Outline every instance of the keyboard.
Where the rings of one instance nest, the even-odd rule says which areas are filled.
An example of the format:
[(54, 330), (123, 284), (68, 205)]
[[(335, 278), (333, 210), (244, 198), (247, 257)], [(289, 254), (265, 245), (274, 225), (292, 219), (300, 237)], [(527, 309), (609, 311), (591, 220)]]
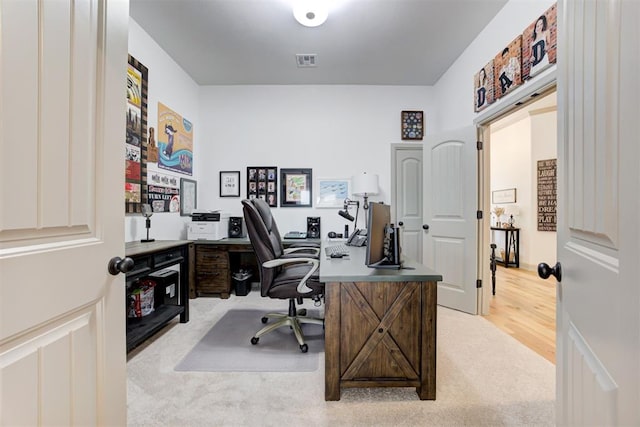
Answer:
[(284, 237), (286, 239), (305, 239), (307, 238), (307, 234), (306, 232), (296, 231), (291, 231), (287, 233), (286, 233)]
[(333, 254), (340, 254), (349, 255), (349, 249), (346, 245), (342, 244), (337, 244), (339, 245), (326, 246), (325, 248), (325, 252), (328, 257), (329, 257)]

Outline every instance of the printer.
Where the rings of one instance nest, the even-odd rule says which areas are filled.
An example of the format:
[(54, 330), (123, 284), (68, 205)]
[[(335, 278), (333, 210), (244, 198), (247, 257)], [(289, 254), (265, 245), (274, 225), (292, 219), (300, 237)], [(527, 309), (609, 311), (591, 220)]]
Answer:
[(194, 210), (191, 215), (192, 221), (188, 223), (187, 234), (188, 240), (220, 240), (228, 237), (228, 230), (230, 214), (221, 213), (218, 211), (204, 211)]

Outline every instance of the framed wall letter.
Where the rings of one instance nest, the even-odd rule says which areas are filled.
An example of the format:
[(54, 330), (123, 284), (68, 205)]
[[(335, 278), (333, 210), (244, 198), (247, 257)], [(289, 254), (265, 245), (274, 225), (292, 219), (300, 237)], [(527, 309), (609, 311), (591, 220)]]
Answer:
[(240, 197), (240, 171), (220, 171), (220, 197)]
[(180, 216), (190, 216), (197, 207), (197, 182), (189, 179), (181, 178), (180, 181)]
[(312, 207), (312, 169), (281, 169), (281, 198), (280, 207)]

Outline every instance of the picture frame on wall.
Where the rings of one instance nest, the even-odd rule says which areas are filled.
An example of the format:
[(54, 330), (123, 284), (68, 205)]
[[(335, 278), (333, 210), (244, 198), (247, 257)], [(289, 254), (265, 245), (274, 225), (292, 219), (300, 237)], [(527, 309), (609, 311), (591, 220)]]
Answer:
[(316, 187), (314, 191), (316, 195), (315, 208), (342, 208), (344, 205), (344, 200), (350, 197), (351, 182), (350, 179), (340, 178), (318, 178), (316, 182)]
[(268, 203), (270, 207), (277, 207), (278, 177), (278, 168), (274, 166), (249, 166), (247, 169), (247, 182), (246, 191), (247, 199), (259, 198), (264, 200)]
[(220, 180), (219, 184), (220, 186), (219, 193), (220, 197), (240, 197), (240, 171), (220, 171)]
[(401, 134), (402, 140), (423, 140), (423, 126), (424, 128), (423, 118), (424, 116), (423, 111), (402, 111), (401, 116)]
[(512, 189), (497, 190), (492, 192), (492, 203), (495, 204), (516, 203), (516, 188), (510, 188)]
[(180, 178), (180, 216), (190, 216), (197, 207), (197, 181), (184, 178)]
[(281, 169), (280, 179), (281, 183), (281, 196), (280, 207), (312, 207), (312, 169)]
[(498, 99), (513, 91), (514, 89), (522, 84), (522, 35), (519, 35), (507, 46), (494, 57), (494, 89), (495, 99)]

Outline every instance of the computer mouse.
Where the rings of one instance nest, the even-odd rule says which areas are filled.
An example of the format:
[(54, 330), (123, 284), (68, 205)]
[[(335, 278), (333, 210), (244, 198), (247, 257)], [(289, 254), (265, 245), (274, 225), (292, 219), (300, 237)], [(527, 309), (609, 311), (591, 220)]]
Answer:
[(347, 254), (341, 253), (332, 253), (330, 256), (330, 258), (341, 258), (345, 256)]

